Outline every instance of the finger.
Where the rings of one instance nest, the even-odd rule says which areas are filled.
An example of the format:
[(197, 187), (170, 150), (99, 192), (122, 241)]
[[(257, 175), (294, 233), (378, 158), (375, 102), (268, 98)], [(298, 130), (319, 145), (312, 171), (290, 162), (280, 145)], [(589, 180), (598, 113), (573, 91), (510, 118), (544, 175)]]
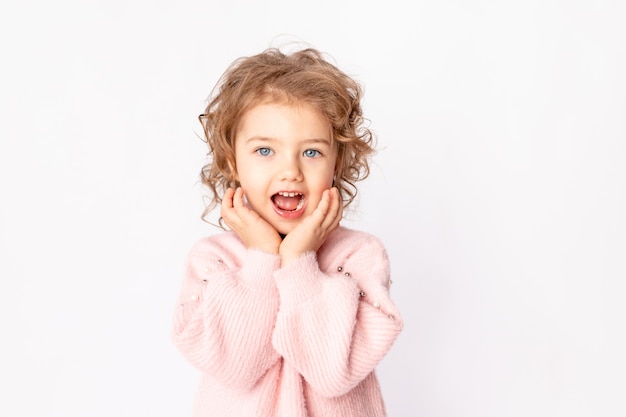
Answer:
[(331, 200), (330, 204), (329, 211), (323, 222), (321, 226), (326, 233), (328, 233), (336, 228), (339, 224), (342, 218), (342, 207), (340, 198), (337, 190), (334, 189), (330, 190)]
[(341, 196), (338, 189), (336, 188), (331, 189), (333, 197), (332, 204), (332, 209), (336, 216), (340, 218), (341, 218), (343, 210), (343, 206), (341, 198)]
[(246, 204), (245, 197), (245, 192), (240, 186), (236, 190), (233, 198), (234, 212), (242, 225), (248, 224), (248, 225), (260, 219), (260, 216), (252, 209)]
[(322, 224), (326, 218), (328, 214), (330, 207), (330, 194), (329, 190), (325, 190), (322, 194), (322, 198), (321, 199), (313, 213), (320, 224)]
[(338, 195), (337, 202), (338, 202), (337, 209), (335, 213), (335, 217), (331, 227), (334, 230), (340, 223), (343, 218), (343, 203), (340, 197)]
[(244, 216), (248, 214), (248, 208), (245, 203), (244, 198), (244, 190), (240, 187), (238, 187), (234, 195), (233, 202), (235, 210), (238, 214), (240, 216)]
[(239, 217), (234, 206), (235, 201), (235, 197), (236, 189), (228, 188), (224, 194), (222, 202), (221, 216), (224, 221), (228, 227), (234, 230), (239, 227), (241, 222)]
[(221, 210), (221, 214), (222, 218), (226, 219), (228, 217), (228, 213), (233, 210), (233, 200), (234, 190), (230, 188), (228, 188), (225, 192), (223, 198), (222, 197)]
[(330, 229), (334, 229), (339, 223), (342, 217), (342, 207), (338, 191), (335, 187), (328, 191), (330, 199), (328, 212), (324, 222), (322, 226)]
[(222, 208), (232, 208), (233, 206), (233, 197), (236, 191), (231, 188), (228, 188), (225, 192), (222, 201)]
[(233, 196), (233, 207), (236, 208), (240, 207), (241, 205), (241, 199), (242, 191), (241, 187), (237, 187), (234, 191)]

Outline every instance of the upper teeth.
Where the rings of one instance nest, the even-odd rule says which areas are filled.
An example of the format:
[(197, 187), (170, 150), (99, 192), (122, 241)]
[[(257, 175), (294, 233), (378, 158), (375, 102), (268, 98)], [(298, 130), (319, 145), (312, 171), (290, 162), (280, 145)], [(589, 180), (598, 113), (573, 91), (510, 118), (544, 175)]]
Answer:
[(299, 196), (303, 195), (301, 193), (293, 192), (278, 192), (279, 195), (287, 197), (292, 197)]

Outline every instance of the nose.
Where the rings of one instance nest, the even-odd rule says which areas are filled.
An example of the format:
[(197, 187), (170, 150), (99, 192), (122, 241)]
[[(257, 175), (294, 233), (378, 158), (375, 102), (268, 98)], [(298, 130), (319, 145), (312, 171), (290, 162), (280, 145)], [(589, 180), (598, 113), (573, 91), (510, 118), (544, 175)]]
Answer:
[(281, 180), (290, 181), (298, 181), (302, 180), (302, 172), (300, 164), (298, 158), (292, 157), (285, 157), (280, 160), (278, 170), (279, 168), (279, 176)]

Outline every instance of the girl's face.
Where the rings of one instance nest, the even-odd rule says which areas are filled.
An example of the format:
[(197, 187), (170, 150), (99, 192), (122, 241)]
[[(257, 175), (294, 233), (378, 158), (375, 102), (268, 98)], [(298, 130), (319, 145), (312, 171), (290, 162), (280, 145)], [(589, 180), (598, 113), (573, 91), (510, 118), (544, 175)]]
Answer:
[(323, 191), (331, 188), (336, 165), (337, 151), (331, 140), (331, 127), (328, 121), (317, 109), (307, 104), (290, 104), (262, 103), (253, 107), (243, 115), (235, 139), (235, 147), (237, 178), (243, 189), (249, 206), (280, 233), (287, 234), (317, 207)]

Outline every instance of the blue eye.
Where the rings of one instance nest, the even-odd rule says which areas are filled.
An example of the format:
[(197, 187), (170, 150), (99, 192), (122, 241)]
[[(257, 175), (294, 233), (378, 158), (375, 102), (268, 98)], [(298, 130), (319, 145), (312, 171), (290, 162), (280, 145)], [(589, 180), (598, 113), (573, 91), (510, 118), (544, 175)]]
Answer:
[(266, 148), (264, 147), (256, 150), (255, 152), (262, 156), (268, 156), (272, 154), (272, 150), (270, 148)]
[(320, 155), (320, 152), (317, 150), (311, 149), (307, 149), (309, 150), (305, 150), (303, 154), (304, 156), (309, 158), (313, 158)]

